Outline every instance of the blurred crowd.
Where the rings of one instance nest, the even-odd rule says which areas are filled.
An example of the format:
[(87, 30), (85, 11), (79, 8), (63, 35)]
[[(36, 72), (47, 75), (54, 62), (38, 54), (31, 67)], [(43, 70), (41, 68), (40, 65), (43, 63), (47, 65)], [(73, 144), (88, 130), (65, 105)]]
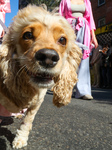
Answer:
[(112, 88), (112, 47), (108, 44), (104, 44), (103, 46), (99, 45), (96, 50), (94, 47), (92, 50), (92, 51), (90, 59), (90, 65), (91, 75), (91, 79), (92, 87), (103, 88)]

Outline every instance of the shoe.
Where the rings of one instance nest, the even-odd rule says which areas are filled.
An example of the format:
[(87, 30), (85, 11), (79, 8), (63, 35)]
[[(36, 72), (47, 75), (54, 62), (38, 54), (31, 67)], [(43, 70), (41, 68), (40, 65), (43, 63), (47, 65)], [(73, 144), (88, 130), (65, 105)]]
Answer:
[(82, 98), (82, 99), (87, 100), (92, 100), (94, 98), (90, 95), (84, 95)]

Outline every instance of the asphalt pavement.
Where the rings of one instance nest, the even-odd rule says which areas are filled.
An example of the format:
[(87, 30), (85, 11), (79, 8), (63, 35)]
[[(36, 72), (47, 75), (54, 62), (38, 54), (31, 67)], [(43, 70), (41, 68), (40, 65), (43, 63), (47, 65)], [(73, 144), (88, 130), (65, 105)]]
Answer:
[[(93, 88), (92, 92), (94, 99), (90, 101), (72, 98), (71, 103), (65, 107), (59, 108), (53, 105), (52, 100), (52, 96), (53, 98), (52, 92), (48, 91), (48, 92), (42, 105), (36, 116), (33, 124), (33, 128), (29, 136), (28, 145), (20, 150), (112, 150), (112, 89), (105, 89)], [(4, 119), (2, 125), (0, 125), (0, 150), (12, 150), (11, 144), (15, 136), (17, 128), (19, 127), (21, 121), (20, 119), (10, 118), (2, 118)]]

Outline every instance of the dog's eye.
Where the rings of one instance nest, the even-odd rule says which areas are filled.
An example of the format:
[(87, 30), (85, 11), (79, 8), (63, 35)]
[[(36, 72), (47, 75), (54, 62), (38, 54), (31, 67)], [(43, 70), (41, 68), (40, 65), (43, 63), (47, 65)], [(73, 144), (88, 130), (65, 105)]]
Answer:
[(33, 37), (33, 36), (32, 32), (25, 32), (23, 35), (23, 39), (27, 40), (28, 39), (32, 39)]
[(64, 37), (62, 37), (57, 41), (64, 46), (66, 45), (66, 38)]

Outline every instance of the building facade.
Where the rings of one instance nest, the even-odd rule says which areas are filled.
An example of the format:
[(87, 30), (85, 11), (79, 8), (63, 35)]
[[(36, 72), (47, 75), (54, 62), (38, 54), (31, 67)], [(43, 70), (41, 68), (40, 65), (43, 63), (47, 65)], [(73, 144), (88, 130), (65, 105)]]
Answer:
[(96, 26), (96, 31), (95, 31), (98, 42), (102, 45), (108, 43), (111, 45), (112, 45), (112, 0), (90, 0), (92, 5), (93, 14)]

